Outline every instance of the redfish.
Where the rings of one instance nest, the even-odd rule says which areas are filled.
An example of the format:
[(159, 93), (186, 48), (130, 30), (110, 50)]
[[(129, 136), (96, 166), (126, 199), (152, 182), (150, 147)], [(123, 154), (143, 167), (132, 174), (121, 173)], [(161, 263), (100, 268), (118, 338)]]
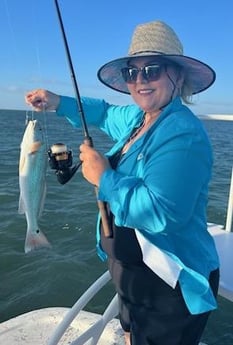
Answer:
[(50, 243), (40, 229), (38, 224), (38, 220), (43, 210), (46, 193), (46, 180), (47, 162), (46, 145), (42, 128), (37, 120), (29, 120), (25, 130), (21, 144), (21, 148), (19, 166), (19, 185), (20, 189), (19, 206), (18, 212), (25, 215), (27, 223), (27, 229), (24, 249), (26, 253), (42, 247), (50, 247)]

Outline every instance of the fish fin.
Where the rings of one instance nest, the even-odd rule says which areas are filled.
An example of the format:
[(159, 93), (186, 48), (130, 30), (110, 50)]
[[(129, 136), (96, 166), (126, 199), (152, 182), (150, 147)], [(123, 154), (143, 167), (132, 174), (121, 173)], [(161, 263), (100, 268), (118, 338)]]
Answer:
[(51, 245), (44, 234), (38, 229), (36, 233), (33, 233), (29, 231), (27, 231), (25, 242), (25, 248), (24, 246), (25, 253), (28, 253), (34, 250), (36, 250), (42, 248), (51, 248)]

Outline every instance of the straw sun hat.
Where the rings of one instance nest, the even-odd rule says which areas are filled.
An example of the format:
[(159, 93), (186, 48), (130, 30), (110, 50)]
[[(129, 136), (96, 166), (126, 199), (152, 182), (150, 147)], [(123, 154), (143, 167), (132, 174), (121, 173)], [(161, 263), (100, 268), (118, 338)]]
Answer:
[(164, 60), (169, 60), (181, 66), (185, 74), (185, 78), (191, 86), (192, 93), (195, 94), (205, 90), (213, 84), (215, 80), (215, 72), (210, 66), (196, 59), (183, 55), (183, 47), (174, 30), (162, 21), (154, 21), (137, 26), (134, 32), (128, 54), (128, 56), (116, 59), (102, 66), (98, 72), (98, 77), (101, 82), (107, 86), (117, 91), (124, 93), (129, 94), (128, 88), (121, 74), (121, 69), (128, 66), (128, 61), (132, 62), (132, 59), (145, 56), (150, 57), (162, 58)]

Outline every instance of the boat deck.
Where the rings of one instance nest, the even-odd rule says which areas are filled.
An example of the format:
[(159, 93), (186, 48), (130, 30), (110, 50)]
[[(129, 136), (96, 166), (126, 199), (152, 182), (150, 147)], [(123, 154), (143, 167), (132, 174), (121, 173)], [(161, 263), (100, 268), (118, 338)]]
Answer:
[[(46, 308), (33, 311), (22, 315), (0, 324), (0, 344), (9, 345), (47, 345), (53, 332), (70, 310), (70, 308), (61, 308), (54, 307), (50, 308)], [(59, 345), (63, 345), (72, 344), (72, 340), (76, 339), (79, 334), (83, 334), (83, 332), (94, 324), (101, 316), (97, 314), (81, 311), (77, 317), (68, 328), (64, 335), (59, 341)], [(124, 336), (118, 320), (113, 318), (108, 324), (104, 330), (98, 342), (98, 345), (124, 345)], [(86, 344), (91, 344), (90, 341)]]

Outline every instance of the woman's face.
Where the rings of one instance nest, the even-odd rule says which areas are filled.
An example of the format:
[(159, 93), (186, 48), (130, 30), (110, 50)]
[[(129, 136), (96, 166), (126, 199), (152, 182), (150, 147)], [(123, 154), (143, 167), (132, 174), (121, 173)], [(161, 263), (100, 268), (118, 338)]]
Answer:
[(143, 112), (151, 113), (156, 112), (160, 109), (166, 105), (177, 95), (178, 91), (182, 84), (183, 78), (179, 72), (171, 65), (164, 66), (162, 62), (153, 57), (142, 57), (133, 60), (129, 65), (129, 67), (141, 68), (150, 65), (157, 64), (162, 66), (160, 74), (158, 79), (154, 81), (147, 80), (143, 75), (142, 71), (138, 72), (135, 82), (127, 83), (128, 89), (132, 97), (139, 107), (145, 111)]

